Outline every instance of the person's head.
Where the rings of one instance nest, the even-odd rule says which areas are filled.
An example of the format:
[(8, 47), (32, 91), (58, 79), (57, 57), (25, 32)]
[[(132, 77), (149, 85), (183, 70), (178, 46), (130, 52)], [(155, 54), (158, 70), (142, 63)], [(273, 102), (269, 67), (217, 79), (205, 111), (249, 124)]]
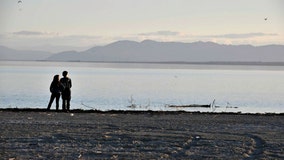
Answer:
[(59, 81), (59, 75), (55, 75), (53, 78), (53, 81)]
[(67, 71), (63, 71), (62, 75), (63, 77), (67, 77), (68, 73)]

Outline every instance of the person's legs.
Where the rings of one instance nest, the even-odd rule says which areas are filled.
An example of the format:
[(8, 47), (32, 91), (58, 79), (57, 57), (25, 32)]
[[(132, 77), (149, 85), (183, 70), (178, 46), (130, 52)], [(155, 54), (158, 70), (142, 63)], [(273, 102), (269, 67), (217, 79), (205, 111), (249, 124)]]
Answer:
[(70, 99), (66, 100), (67, 102), (67, 111), (70, 111)]
[(60, 110), (59, 109), (59, 104), (60, 94), (57, 94), (56, 97), (56, 111)]
[(66, 99), (62, 97), (62, 110), (65, 111), (66, 111)]
[(50, 110), (52, 104), (55, 98), (54, 94), (51, 94), (50, 100), (48, 106), (47, 110)]

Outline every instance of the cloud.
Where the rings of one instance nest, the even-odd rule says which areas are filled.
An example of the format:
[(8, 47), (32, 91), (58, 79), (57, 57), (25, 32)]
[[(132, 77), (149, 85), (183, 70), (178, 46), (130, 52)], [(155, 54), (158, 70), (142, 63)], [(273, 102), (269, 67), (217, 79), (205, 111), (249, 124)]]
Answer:
[(179, 32), (169, 31), (158, 31), (156, 32), (141, 33), (137, 35), (146, 36), (176, 36), (180, 34)]
[(76, 40), (89, 39), (99, 39), (103, 37), (101, 36), (84, 35), (65, 35), (57, 33), (51, 32), (46, 32), (30, 31), (17, 31), (19, 32), (14, 32), (10, 35), (16, 36), (15, 37), (19, 36), (24, 38), (24, 36), (27, 36), (27, 38), (35, 38), (40, 37), (41, 39), (43, 38), (54, 39), (52, 38), (59, 39), (68, 39), (72, 40), (72, 39)]
[(10, 33), (10, 35), (17, 36), (26, 37), (24, 36), (29, 37), (52, 37), (59, 36), (59, 33), (55, 32), (47, 32), (31, 31), (17, 31), (19, 32), (14, 32)]
[(231, 39), (243, 39), (260, 37), (273, 36), (279, 36), (279, 34), (275, 33), (263, 33), (259, 32), (251, 33), (246, 33), (234, 34), (236, 33), (229, 34), (211, 35), (200, 35), (188, 34), (180, 32), (170, 31), (158, 31), (156, 32), (141, 33), (137, 35), (139, 36), (156, 37), (166, 38), (167, 36), (172, 38), (174, 37), (178, 39), (190, 38), (199, 39), (210, 38), (214, 38), (219, 39), (217, 38)]
[(215, 35), (210, 35), (202, 36), (200, 37), (211, 38), (228, 38), (232, 39), (247, 38), (259, 37), (268, 36), (278, 36), (278, 34), (272, 33), (244, 33), (242, 34), (231, 34)]
[(73, 39), (71, 38), (76, 39), (99, 39), (103, 37), (101, 36), (96, 36), (82, 35), (66, 35), (68, 36), (63, 36), (61, 37), (68, 38)]
[(13, 32), (12, 34), (17, 35), (23, 35), (32, 36), (43, 35), (45, 34), (41, 32), (29, 31), (21, 31), (17, 32)]

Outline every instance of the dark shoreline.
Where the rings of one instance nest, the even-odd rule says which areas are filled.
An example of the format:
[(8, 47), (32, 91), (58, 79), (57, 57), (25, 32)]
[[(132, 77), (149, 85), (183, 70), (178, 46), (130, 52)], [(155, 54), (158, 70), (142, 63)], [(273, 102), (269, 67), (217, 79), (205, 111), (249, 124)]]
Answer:
[[(156, 115), (163, 114), (173, 114), (171, 115), (180, 114), (193, 114), (219, 115), (260, 115), (271, 116), (278, 115), (283, 116), (284, 114), (284, 113), (251, 113), (231, 112), (204, 112), (196, 111), (192, 112), (184, 111), (162, 111), (142, 110), (110, 110), (106, 111), (96, 110), (91, 110), (73, 109), (75, 110), (71, 110), (70, 113), (92, 113), (111, 114), (158, 114)], [(55, 110), (51, 110), (47, 111), (46, 109), (36, 108), (0, 108), (0, 112), (47, 112), (66, 113), (66, 112), (61, 110), (57, 111)]]

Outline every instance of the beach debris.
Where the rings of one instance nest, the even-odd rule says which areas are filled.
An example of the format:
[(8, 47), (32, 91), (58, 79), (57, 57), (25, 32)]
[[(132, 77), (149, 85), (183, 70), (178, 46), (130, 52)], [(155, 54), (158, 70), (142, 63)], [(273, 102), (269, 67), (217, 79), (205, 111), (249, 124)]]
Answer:
[(230, 106), (232, 105), (228, 102), (227, 102), (226, 106), (222, 106), (216, 105), (216, 99), (215, 99), (212, 101), (213, 102), (207, 105), (205, 104), (206, 105), (198, 104), (182, 105), (166, 105), (166, 107), (175, 108), (210, 108), (212, 112), (215, 112), (217, 108), (224, 108), (226, 109), (222, 112), (226, 112), (228, 108), (235, 109), (239, 108), (237, 107)]
[(144, 106), (145, 105), (139, 105), (135, 104), (135, 101), (132, 95), (131, 95), (129, 100), (127, 101), (131, 104), (130, 105), (126, 107), (133, 109), (139, 108), (142, 109), (140, 108), (147, 109), (150, 107), (151, 103), (150, 99), (148, 99), (148, 104)]
[(210, 105), (204, 105), (192, 104), (190, 105), (168, 105), (168, 107), (175, 108), (210, 108)]
[(131, 104), (127, 107), (134, 109), (138, 106), (134, 103), (135, 101), (133, 97), (133, 95), (131, 95), (129, 100), (127, 101)]
[(118, 159), (118, 155), (114, 155), (110, 158), (113, 159)]
[(53, 150), (56, 150), (60, 148), (56, 146), (56, 147), (53, 148)]
[(163, 154), (159, 157), (162, 159), (168, 159), (170, 156), (167, 154)]
[(16, 160), (16, 158), (10, 158), (7, 160)]
[(112, 138), (112, 136), (110, 136), (111, 132), (105, 132), (103, 136), (103, 138), (108, 139)]
[(110, 117), (117, 117), (117, 114), (111, 114)]
[(264, 20), (267, 21), (268, 19), (269, 18), (265, 17)]
[(80, 159), (82, 157), (82, 153), (79, 153), (78, 159)]
[(22, 1), (20, 0), (18, 0), (18, 3), (22, 3)]
[(70, 116), (74, 116), (73, 112), (72, 114), (71, 112)]
[(250, 155), (246, 153), (245, 153), (242, 155), (246, 158), (250, 157)]
[(133, 139), (132, 144), (139, 145), (143, 144), (143, 142), (138, 140), (134, 140)]
[(191, 137), (182, 145), (184, 146), (189, 145), (192, 141), (193, 137)]
[(185, 152), (185, 155), (190, 156), (196, 154), (192, 151), (188, 150)]
[(197, 135), (198, 136), (195, 136), (196, 139), (200, 139), (201, 137)]
[(83, 107), (89, 108), (95, 110), (96, 110), (96, 108), (89, 106), (85, 104), (81, 101), (81, 105), (85, 106)]
[(101, 144), (97, 144), (96, 147), (95, 153), (100, 154), (102, 154), (102, 145)]
[(229, 108), (235, 108), (235, 109), (239, 107), (234, 107), (228, 102), (227, 101), (226, 109)]
[(136, 104), (132, 104), (127, 107), (133, 109), (137, 108), (137, 105)]
[(37, 156), (39, 158), (43, 158), (43, 156), (38, 153)]
[(231, 106), (229, 102), (227, 102), (226, 108), (230, 107)]
[(211, 102), (210, 107), (213, 113), (216, 109), (215, 100), (216, 102), (215, 98), (212, 103)]
[(102, 136), (106, 139), (108, 139), (112, 138), (112, 137), (108, 135), (106, 135)]

